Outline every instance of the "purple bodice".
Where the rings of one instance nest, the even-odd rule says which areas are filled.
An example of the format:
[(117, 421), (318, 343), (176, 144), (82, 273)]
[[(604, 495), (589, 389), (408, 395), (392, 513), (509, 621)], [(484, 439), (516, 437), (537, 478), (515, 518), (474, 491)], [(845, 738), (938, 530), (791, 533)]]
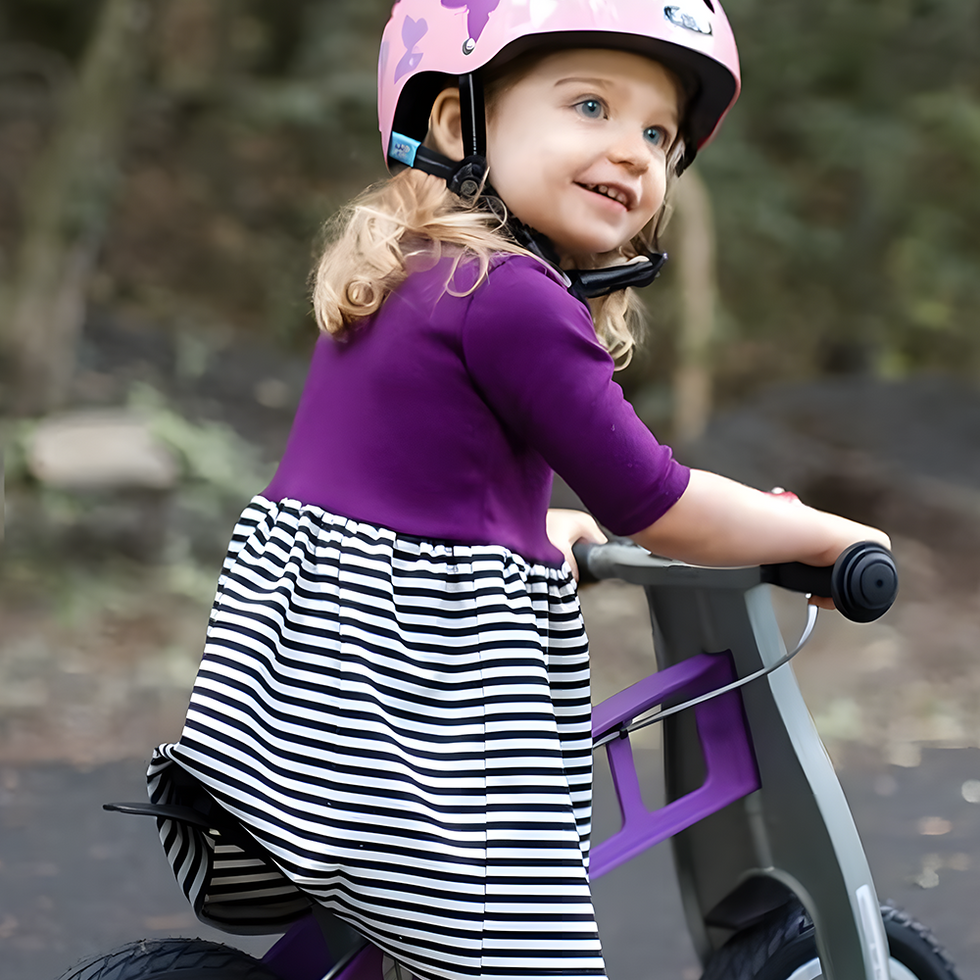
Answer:
[(446, 287), (453, 263), (445, 258), (431, 268), (413, 272), (373, 318), (339, 341), (327, 335), (320, 337), (284, 457), (264, 497), (274, 501), (288, 498), (422, 538), (504, 546), (530, 560), (556, 566), (562, 558), (546, 538), (545, 521), (554, 470), (562, 476), (602, 524), (617, 534), (631, 534), (653, 523), (681, 496), (689, 474), (640, 422), (613, 379), (613, 360), (597, 340), (587, 307), (568, 293), (558, 275), (531, 257), (509, 255), (495, 258), (488, 277), (471, 293), (477, 263), (464, 263)]

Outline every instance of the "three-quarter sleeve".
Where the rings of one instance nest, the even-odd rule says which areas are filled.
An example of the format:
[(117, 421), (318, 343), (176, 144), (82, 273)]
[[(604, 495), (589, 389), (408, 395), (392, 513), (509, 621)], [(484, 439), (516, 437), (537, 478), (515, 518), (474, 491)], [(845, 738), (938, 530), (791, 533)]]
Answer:
[(661, 445), (637, 416), (613, 378), (614, 361), (597, 339), (587, 307), (570, 295), (557, 277), (534, 259), (516, 256), (501, 260), (471, 296), (460, 331), (465, 366), (483, 398), (512, 434), (534, 448), (577, 494), (599, 521), (617, 535), (633, 534), (655, 522), (678, 500), (688, 484), (689, 470), (675, 460), (669, 447)]

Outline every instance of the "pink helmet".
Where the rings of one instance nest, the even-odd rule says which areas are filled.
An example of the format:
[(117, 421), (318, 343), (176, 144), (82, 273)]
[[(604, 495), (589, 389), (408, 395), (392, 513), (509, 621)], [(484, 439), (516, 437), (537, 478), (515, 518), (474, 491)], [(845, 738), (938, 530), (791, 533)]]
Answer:
[(434, 98), (451, 77), (467, 76), (493, 61), (497, 64), (537, 46), (598, 47), (627, 50), (649, 56), (671, 68), (684, 82), (690, 98), (682, 132), (688, 145), (686, 163), (710, 140), (741, 89), (738, 56), (732, 31), (718, 0), (495, 0), (396, 0), (382, 40), (379, 62), (379, 122), (384, 152), (393, 160), (411, 164), (417, 144), (424, 139)]

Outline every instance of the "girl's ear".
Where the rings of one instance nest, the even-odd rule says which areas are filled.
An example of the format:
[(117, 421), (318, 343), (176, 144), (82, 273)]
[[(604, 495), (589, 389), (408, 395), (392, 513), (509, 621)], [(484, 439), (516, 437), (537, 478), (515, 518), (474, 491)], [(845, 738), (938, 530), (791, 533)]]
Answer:
[(447, 87), (437, 96), (430, 114), (428, 132), (425, 142), (426, 146), (455, 161), (461, 160), (463, 156), (463, 143), (461, 131), (461, 112), (459, 90), (454, 87)]

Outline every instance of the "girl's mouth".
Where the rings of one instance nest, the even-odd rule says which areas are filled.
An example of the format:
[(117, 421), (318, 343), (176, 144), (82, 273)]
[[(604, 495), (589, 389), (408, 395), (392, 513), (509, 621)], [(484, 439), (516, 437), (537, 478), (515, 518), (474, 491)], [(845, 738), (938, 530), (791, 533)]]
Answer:
[(630, 203), (628, 195), (620, 189), (603, 184), (588, 185), (584, 184), (580, 184), (583, 188), (616, 201), (624, 207), (629, 209)]

